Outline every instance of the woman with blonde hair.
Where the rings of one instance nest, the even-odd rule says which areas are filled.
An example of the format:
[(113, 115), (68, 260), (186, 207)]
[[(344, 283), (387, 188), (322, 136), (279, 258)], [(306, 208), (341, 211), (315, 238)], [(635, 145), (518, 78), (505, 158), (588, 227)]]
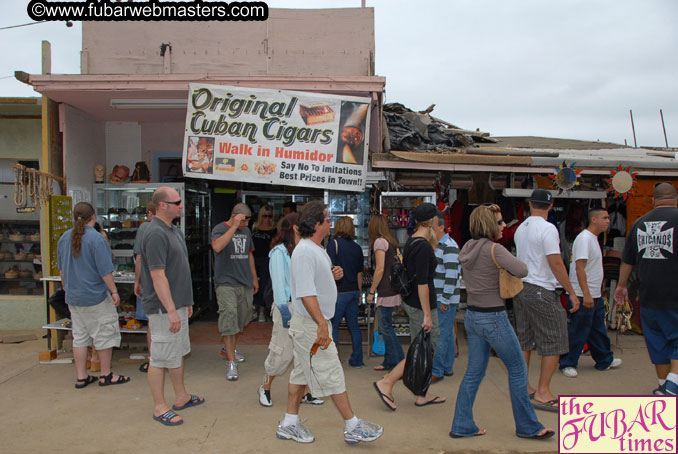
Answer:
[(344, 275), (340, 280), (336, 281), (337, 289), (337, 299), (334, 317), (332, 318), (333, 338), (338, 346), (338, 326), (345, 316), (352, 340), (352, 353), (348, 362), (350, 366), (358, 368), (363, 366), (362, 335), (358, 323), (358, 309), (361, 303), (362, 281), (362, 273), (364, 261), (362, 248), (355, 241), (355, 230), (352, 219), (346, 215), (337, 220), (334, 231), (334, 238), (327, 244), (327, 252), (333, 265), (342, 267)]
[[(437, 313), (437, 300), (433, 281), (437, 264), (434, 249), (437, 245), (437, 239), (433, 227), (437, 225), (437, 219), (438, 211), (432, 203), (423, 203), (416, 207), (413, 214), (416, 222), (415, 231), (406, 243), (403, 252), (403, 262), (405, 266), (408, 278), (412, 285), (411, 294), (404, 299), (404, 308), (410, 318), (410, 334), (412, 342), (421, 329), (431, 334), (431, 346), (437, 346), (439, 331)], [(403, 376), (405, 363), (405, 358), (393, 368), (391, 372), (373, 384), (383, 404), (392, 411), (396, 411), (392, 390), (395, 383)], [(443, 403), (447, 400), (443, 397), (433, 395), (426, 391), (425, 395), (416, 397), (415, 406), (424, 406)]]
[(383, 336), (385, 351), (382, 363), (373, 369), (380, 371), (393, 369), (404, 357), (402, 347), (392, 325), (392, 316), (393, 310), (401, 305), (402, 301), (400, 295), (391, 288), (390, 279), (391, 267), (395, 260), (398, 244), (391, 234), (386, 217), (380, 214), (374, 214), (370, 219), (368, 226), (368, 232), (370, 248), (374, 253), (374, 259), (375, 265), (372, 283), (366, 298), (367, 304), (372, 304), (375, 299), (375, 294), (379, 295), (376, 301), (378, 316), (379, 333)]
[(474, 209), (470, 217), (470, 231), (472, 238), (463, 247), (459, 256), (467, 292), (467, 308), (465, 322), (469, 350), (467, 370), (459, 388), (450, 436), (456, 438), (483, 435), (487, 432), (475, 424), (473, 416), (473, 406), (479, 386), (486, 372), (491, 348), (495, 351), (508, 370), (510, 395), (517, 437), (543, 439), (554, 436), (554, 431), (546, 428), (539, 422), (530, 401), (527, 389), (527, 367), (516, 335), (507, 317), (504, 300), (499, 295), (499, 265), (516, 277), (526, 277), (528, 267), (497, 242), (502, 236), (502, 231), (505, 226), (499, 206), (492, 204), (487, 204)]
[(269, 258), (269, 253), (271, 249), (271, 243), (277, 232), (273, 219), (273, 212), (270, 206), (264, 204), (259, 210), (257, 220), (253, 225), (252, 238), (254, 246), (253, 257), (254, 255), (256, 273), (259, 279), (259, 290), (254, 296), (254, 306), (257, 311), (259, 322), (265, 322), (271, 311), (272, 301), (267, 301), (266, 298), (271, 293), (265, 290), (270, 287)]

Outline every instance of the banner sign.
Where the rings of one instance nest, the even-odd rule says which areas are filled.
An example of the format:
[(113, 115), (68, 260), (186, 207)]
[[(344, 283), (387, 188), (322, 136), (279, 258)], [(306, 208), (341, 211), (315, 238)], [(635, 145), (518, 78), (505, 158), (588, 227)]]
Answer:
[(366, 183), (370, 116), (370, 98), (354, 97), (265, 89), (216, 85), (190, 84), (182, 165), (185, 177), (238, 181), (352, 191), (364, 191)]

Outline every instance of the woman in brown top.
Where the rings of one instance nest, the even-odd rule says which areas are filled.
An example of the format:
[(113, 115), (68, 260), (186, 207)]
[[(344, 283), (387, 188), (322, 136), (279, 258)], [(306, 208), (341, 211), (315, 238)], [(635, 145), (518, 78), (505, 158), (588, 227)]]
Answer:
[(470, 231), (473, 239), (465, 244), (459, 255), (468, 296), (465, 323), (469, 349), (467, 370), (460, 386), (450, 436), (454, 438), (483, 435), (487, 432), (475, 424), (473, 416), (473, 406), (479, 386), (486, 371), (492, 347), (508, 369), (510, 394), (517, 437), (541, 439), (552, 437), (555, 431), (546, 428), (540, 423), (531, 404), (527, 389), (527, 369), (518, 340), (505, 311), (504, 301), (499, 294), (499, 271), (492, 258), (492, 248), (498, 264), (515, 276), (522, 277), (527, 275), (526, 264), (512, 256), (502, 245), (494, 243), (502, 238), (502, 231), (505, 226), (499, 206), (493, 204), (480, 206), (473, 210), (470, 217)]

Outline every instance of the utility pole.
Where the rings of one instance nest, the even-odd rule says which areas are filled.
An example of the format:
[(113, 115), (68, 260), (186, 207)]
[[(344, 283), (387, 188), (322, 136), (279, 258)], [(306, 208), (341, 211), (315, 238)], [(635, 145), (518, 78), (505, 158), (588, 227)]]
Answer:
[(662, 125), (665, 141), (666, 148), (668, 148), (668, 144), (666, 131), (664, 121), (662, 109), (660, 109), (660, 114)]
[(631, 125), (632, 127), (634, 142), (634, 148), (637, 148), (637, 142), (636, 138), (634, 122), (633, 117), (632, 110), (630, 110)]

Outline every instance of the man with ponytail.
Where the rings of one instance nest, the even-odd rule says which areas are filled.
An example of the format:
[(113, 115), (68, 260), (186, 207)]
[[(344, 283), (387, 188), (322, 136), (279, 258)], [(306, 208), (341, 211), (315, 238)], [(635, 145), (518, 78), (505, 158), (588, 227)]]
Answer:
[(86, 366), (88, 347), (93, 345), (99, 354), (102, 375), (98, 379), (100, 386), (129, 383), (129, 377), (114, 374), (111, 370), (112, 347), (119, 347), (121, 339), (116, 308), (119, 304), (120, 300), (113, 278), (114, 267), (108, 243), (93, 227), (96, 221), (95, 212), (91, 204), (81, 201), (74, 208), (74, 227), (63, 234), (57, 245), (58, 263), (62, 282), (71, 314), (73, 334), (73, 351), (77, 374), (76, 389), (81, 389), (96, 381), (97, 377), (88, 375)]

